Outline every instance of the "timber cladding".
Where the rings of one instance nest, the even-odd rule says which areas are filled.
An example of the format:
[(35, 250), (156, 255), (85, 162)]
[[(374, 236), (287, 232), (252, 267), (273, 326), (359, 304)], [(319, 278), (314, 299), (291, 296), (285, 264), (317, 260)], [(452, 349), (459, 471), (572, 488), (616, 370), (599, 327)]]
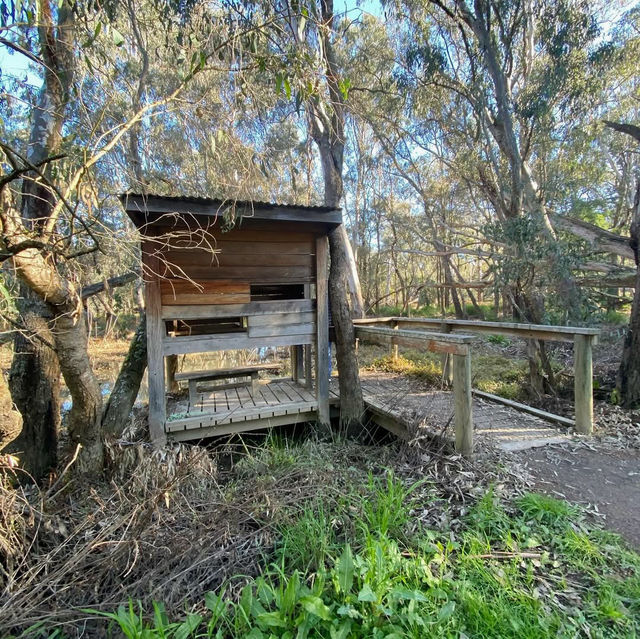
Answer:
[[(304, 378), (307, 389), (311, 388), (313, 378), (317, 379), (314, 402), (306, 401), (284, 409), (284, 414), (317, 411), (320, 421), (328, 422), (328, 369), (327, 234), (341, 223), (341, 210), (327, 207), (302, 207), (256, 202), (230, 203), (200, 198), (170, 198), (155, 196), (127, 195), (121, 198), (126, 211), (140, 233), (147, 314), (150, 392), (150, 428), (154, 441), (162, 444), (168, 431), (175, 432), (187, 426), (173, 421), (167, 427), (164, 370), (164, 360), (167, 356), (201, 352), (290, 346), (294, 381)], [(185, 424), (209, 425), (220, 420), (201, 416), (185, 418)], [(282, 411), (269, 405), (270, 416), (275, 420)], [(235, 225), (229, 225), (229, 210), (235, 217)], [(289, 388), (290, 396), (302, 392)], [(316, 361), (312, 364), (312, 351)]]

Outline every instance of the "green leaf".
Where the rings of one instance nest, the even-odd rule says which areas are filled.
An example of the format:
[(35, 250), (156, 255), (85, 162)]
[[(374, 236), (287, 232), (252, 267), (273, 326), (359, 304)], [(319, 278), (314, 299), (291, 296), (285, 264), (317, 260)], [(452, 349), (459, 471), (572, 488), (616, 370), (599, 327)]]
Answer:
[(316, 596), (305, 596), (300, 599), (301, 604), (305, 610), (317, 616), (326, 621), (332, 619), (331, 611), (329, 607), (325, 605), (321, 598)]
[(295, 570), (290, 579), (284, 592), (283, 599), (282, 608), (285, 614), (288, 614), (293, 611), (295, 605), (298, 599), (300, 582), (298, 572)]
[(256, 627), (254, 627), (245, 637), (245, 639), (264, 639), (264, 635), (261, 630)]
[(455, 610), (456, 605), (454, 601), (448, 601), (440, 610), (438, 616), (438, 621), (445, 621), (449, 619), (453, 614)]
[(284, 85), (285, 93), (287, 100), (290, 100), (292, 94), (291, 87), (288, 77), (285, 76), (283, 80)]
[(287, 624), (285, 620), (279, 611), (261, 614), (258, 618), (257, 621), (269, 627), (275, 627), (286, 628)]
[(343, 552), (336, 565), (335, 571), (336, 570), (339, 588), (342, 593), (347, 593), (352, 589), (354, 574), (354, 565), (352, 552), (348, 543), (345, 547)]
[(341, 616), (347, 616), (353, 619), (361, 618), (362, 616), (360, 612), (350, 605), (343, 605), (336, 610), (337, 614)]
[(192, 635), (202, 622), (203, 617), (198, 614), (191, 613), (187, 615), (186, 620), (177, 627), (174, 637), (176, 639), (187, 639)]
[(348, 619), (343, 621), (341, 625), (337, 629), (332, 626), (330, 629), (330, 635), (331, 639), (347, 639), (350, 633), (352, 624), (351, 620)]
[(396, 600), (405, 601), (417, 601), (424, 602), (428, 601), (428, 598), (418, 590), (411, 590), (399, 587), (395, 587), (390, 593), (390, 596)]
[(125, 42), (125, 38), (124, 37), (117, 29), (113, 28), (112, 29), (112, 39), (114, 44), (119, 47), (120, 46)]
[(365, 584), (358, 594), (358, 600), (362, 602), (377, 602), (377, 597), (369, 585), (370, 584)]
[(351, 87), (351, 83), (350, 79), (346, 78), (344, 78), (339, 82), (338, 87), (341, 93), (344, 100), (347, 100), (348, 96), (349, 90)]

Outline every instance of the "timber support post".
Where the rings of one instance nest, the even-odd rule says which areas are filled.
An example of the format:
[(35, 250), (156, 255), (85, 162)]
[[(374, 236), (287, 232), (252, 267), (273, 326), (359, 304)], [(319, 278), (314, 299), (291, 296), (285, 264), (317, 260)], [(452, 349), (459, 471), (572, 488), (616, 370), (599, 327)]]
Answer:
[(454, 404), (455, 434), (455, 450), (465, 457), (471, 457), (473, 452), (473, 429), (471, 375), (471, 351), (467, 348), (467, 353), (463, 355), (453, 355), (453, 382)]
[[(165, 366), (163, 349), (164, 327), (162, 316), (161, 290), (159, 280), (154, 278), (145, 282), (147, 334), (148, 379), (149, 393), (149, 423), (150, 437), (155, 448), (159, 448), (165, 446), (167, 439), (165, 430), (166, 412), (165, 381)], [(148, 250), (147, 263), (150, 273), (155, 274), (160, 272), (159, 259)]]
[[(392, 361), (395, 362), (398, 360), (399, 352), (399, 348), (397, 343), (392, 345), (391, 349), (391, 353)], [(399, 327), (399, 322), (395, 319), (392, 324), (392, 328), (397, 331)]]
[(166, 358), (165, 357), (166, 379), (166, 387), (168, 392), (173, 393), (177, 393), (179, 390), (179, 386), (175, 378), (178, 371), (178, 355), (172, 355)]
[(576, 430), (582, 434), (591, 434), (593, 429), (593, 386), (592, 363), (592, 345), (595, 338), (591, 335), (575, 335), (574, 340), (574, 401)]
[(317, 314), (316, 369), (316, 395), (318, 406), (318, 421), (323, 426), (328, 426), (330, 422), (329, 391), (329, 354), (328, 350), (329, 338), (328, 295), (328, 267), (329, 247), (326, 237), (316, 239), (316, 310)]
[[(442, 359), (442, 376), (443, 382), (445, 386), (450, 387), (453, 383), (453, 371), (452, 354), (443, 354)], [(445, 322), (443, 322), (440, 329), (442, 333), (447, 334), (451, 334), (451, 326)]]

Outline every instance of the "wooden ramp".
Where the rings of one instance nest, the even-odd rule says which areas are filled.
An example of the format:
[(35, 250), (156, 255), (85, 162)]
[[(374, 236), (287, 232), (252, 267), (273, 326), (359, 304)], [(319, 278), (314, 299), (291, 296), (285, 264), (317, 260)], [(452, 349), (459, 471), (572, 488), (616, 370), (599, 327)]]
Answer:
[[(387, 374), (363, 375), (363, 392), (370, 419), (403, 439), (411, 439), (422, 436), (442, 438), (453, 441), (453, 393), (446, 391), (424, 390), (421, 384), (407, 377)], [(473, 406), (474, 440), (479, 441), (485, 440), (504, 450), (514, 451), (567, 441), (571, 438), (564, 429), (558, 429), (551, 423), (533, 415), (527, 414), (513, 408), (474, 397)]]

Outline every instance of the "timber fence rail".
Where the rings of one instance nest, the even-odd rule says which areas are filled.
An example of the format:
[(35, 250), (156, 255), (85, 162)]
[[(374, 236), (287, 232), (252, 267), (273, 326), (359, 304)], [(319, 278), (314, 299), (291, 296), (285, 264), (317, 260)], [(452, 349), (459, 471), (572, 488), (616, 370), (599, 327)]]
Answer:
[(355, 322), (355, 337), (360, 340), (391, 346), (395, 353), (398, 346), (406, 346), (438, 353), (452, 359), (455, 437), (455, 450), (467, 458), (473, 454), (473, 428), (471, 374), (471, 344), (475, 338), (470, 335), (455, 335), (419, 330), (405, 330), (398, 327), (391, 328), (383, 326), (367, 326), (365, 320)]
[[(576, 431), (583, 434), (591, 434), (593, 430), (593, 379), (592, 348), (597, 342), (601, 330), (592, 328), (526, 324), (467, 320), (392, 317), (355, 319), (356, 333), (364, 328), (376, 328), (405, 333), (423, 332), (428, 330), (440, 332), (433, 335), (456, 337), (451, 333), (464, 332), (467, 339), (470, 333), (490, 334), (545, 341), (557, 341), (574, 343), (574, 396), (575, 422), (511, 401), (510, 405), (516, 404), (521, 409), (568, 426), (575, 426)], [(455, 365), (452, 373), (450, 366), (450, 358), (447, 354), (443, 363), (443, 371), (446, 379), (455, 381)], [(502, 398), (492, 396), (487, 398), (508, 403)], [(480, 395), (488, 396), (488, 394), (475, 391)], [(398, 347), (393, 345), (395, 355)]]

